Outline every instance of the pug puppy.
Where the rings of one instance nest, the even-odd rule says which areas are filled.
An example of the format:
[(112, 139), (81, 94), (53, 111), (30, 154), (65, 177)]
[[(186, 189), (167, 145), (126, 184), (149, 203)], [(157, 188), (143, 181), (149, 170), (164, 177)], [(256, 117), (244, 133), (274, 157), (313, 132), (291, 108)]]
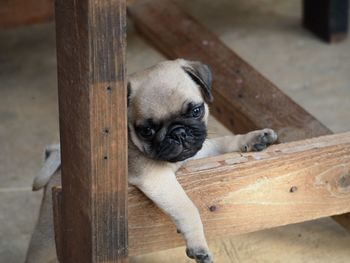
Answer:
[[(171, 61), (165, 61), (141, 72), (133, 74), (128, 78), (128, 121), (129, 139), (128, 148), (129, 162), (128, 166), (129, 172), (128, 181), (139, 189), (170, 217), (186, 241), (186, 255), (199, 263), (212, 263), (213, 259), (208, 247), (199, 213), (196, 207), (188, 197), (175, 177), (176, 171), (188, 160), (212, 156), (237, 151), (260, 151), (276, 141), (277, 137), (276, 133), (270, 129), (259, 130), (240, 135), (233, 135), (212, 139), (207, 139), (207, 123), (209, 112), (208, 105), (213, 99), (211, 91), (212, 77), (209, 67), (199, 62), (178, 59)], [(45, 187), (43, 200), (40, 211), (39, 220), (34, 231), (28, 250), (26, 262), (31, 263), (49, 262), (55, 258), (55, 249), (52, 214), (51, 187), (60, 183), (60, 166), (59, 145), (49, 147), (46, 152), (46, 161), (42, 170), (38, 177), (34, 180), (33, 189), (37, 190)]]

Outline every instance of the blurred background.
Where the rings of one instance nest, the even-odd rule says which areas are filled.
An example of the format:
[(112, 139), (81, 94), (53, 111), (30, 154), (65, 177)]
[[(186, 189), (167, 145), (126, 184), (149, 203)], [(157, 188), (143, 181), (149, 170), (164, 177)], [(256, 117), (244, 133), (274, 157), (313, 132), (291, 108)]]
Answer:
[[(45, 145), (59, 142), (56, 63), (55, 44), (55, 29), (53, 21), (23, 26), (9, 27), (0, 30), (0, 262), (8, 263), (23, 262), (31, 233), (37, 218), (42, 192), (31, 192), (32, 181), (42, 165), (42, 153)], [(301, 0), (248, 0), (244, 1), (234, 0), (177, 0), (180, 5), (218, 36), (222, 41), (308, 111), (334, 132), (350, 131), (350, 38), (337, 43), (329, 44), (321, 40), (301, 26)], [(329, 218), (319, 220), (272, 229), (234, 237), (229, 239), (210, 242), (216, 262), (279, 263), (277, 262), (310, 263), (350, 263), (350, 234)], [(165, 59), (162, 55), (146, 43), (134, 29), (132, 21), (128, 20), (127, 51), (127, 72), (131, 73), (145, 68)], [(131, 258), (131, 262), (143, 263), (170, 262), (193, 262), (185, 257), (184, 247)], [(210, 133), (213, 138), (229, 132), (212, 118), (210, 122)], [(0, 10), (3, 15), (7, 10)]]

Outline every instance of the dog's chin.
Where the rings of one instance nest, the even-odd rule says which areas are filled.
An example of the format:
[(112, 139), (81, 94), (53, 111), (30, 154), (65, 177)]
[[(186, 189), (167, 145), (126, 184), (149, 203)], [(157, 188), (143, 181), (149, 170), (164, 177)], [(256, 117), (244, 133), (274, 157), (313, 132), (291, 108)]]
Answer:
[(162, 161), (173, 162), (178, 162), (183, 161), (192, 157), (202, 148), (202, 142), (199, 146), (198, 144), (192, 147), (187, 147), (180, 143), (175, 142), (168, 145), (162, 149), (160, 151), (159, 148), (157, 152), (154, 156), (154, 159)]
[(203, 143), (199, 143), (193, 147), (189, 147), (185, 146), (181, 143), (175, 142), (171, 142), (173, 143), (167, 143), (162, 145), (163, 147), (156, 149), (151, 146), (143, 146), (142, 149), (143, 154), (149, 158), (154, 160), (174, 163), (184, 161), (196, 155), (198, 151), (202, 148)]
[(183, 161), (192, 157), (199, 151), (197, 150), (192, 150), (186, 149), (176, 155), (173, 154), (168, 156), (159, 156), (158, 159), (159, 160), (170, 162), (174, 163), (177, 162)]
[(198, 151), (192, 151), (190, 152), (183, 152), (177, 156), (172, 158), (168, 158), (164, 160), (170, 162), (174, 163), (177, 162), (184, 161), (194, 156)]

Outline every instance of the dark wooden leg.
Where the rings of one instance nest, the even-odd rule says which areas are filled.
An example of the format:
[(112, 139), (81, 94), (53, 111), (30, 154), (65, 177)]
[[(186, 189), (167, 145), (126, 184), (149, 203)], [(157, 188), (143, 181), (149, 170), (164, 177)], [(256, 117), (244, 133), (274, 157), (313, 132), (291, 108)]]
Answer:
[(303, 26), (311, 31), (321, 38), (328, 42), (337, 42), (345, 38), (348, 30), (348, 24), (349, 2), (348, 0), (303, 0)]
[(125, 0), (56, 0), (56, 19), (60, 130), (62, 162), (62, 239), (62, 258), (64, 263), (93, 262), (127, 262), (127, 136), (125, 68), (126, 22), (126, 9)]

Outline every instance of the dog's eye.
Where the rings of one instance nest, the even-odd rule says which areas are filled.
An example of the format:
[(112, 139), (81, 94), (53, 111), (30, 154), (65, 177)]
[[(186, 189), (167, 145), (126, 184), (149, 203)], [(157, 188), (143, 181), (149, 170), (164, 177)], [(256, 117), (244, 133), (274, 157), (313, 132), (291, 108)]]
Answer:
[(142, 137), (146, 138), (150, 138), (155, 134), (155, 130), (153, 128), (149, 127), (142, 127), (141, 129), (140, 127), (139, 133)]
[(202, 106), (197, 106), (199, 107), (195, 107), (194, 110), (193, 108), (191, 114), (193, 118), (198, 118), (202, 116)]

